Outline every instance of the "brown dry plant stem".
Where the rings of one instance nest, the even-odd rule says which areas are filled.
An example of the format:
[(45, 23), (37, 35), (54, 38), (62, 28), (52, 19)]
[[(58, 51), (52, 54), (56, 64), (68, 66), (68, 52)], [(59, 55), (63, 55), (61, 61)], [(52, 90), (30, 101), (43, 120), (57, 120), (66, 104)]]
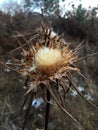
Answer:
[(45, 130), (49, 129), (48, 128), (48, 122), (49, 118), (50, 106), (50, 102), (49, 104), (50, 100), (50, 93), (47, 89), (47, 100), (48, 102), (46, 104), (46, 109), (45, 122)]
[(34, 94), (32, 91), (32, 95), (31, 93), (30, 98), (29, 105), (26, 112), (25, 119), (23, 123), (22, 130), (26, 129), (25, 128), (26, 122), (27, 124), (27, 119), (28, 119), (31, 107)]

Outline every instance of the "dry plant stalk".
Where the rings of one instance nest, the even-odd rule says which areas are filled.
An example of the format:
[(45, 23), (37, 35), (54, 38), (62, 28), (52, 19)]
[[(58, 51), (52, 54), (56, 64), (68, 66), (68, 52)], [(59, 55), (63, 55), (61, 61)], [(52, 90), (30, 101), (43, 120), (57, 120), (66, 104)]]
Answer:
[[(78, 62), (86, 57), (79, 58), (76, 53), (80, 49), (81, 45), (78, 45), (75, 49), (71, 50), (70, 49), (69, 45), (65, 45), (65, 44), (56, 33), (55, 35), (51, 30), (47, 29), (46, 29), (42, 26), (35, 35), (33, 35), (31, 40), (29, 41), (28, 42), (24, 36), (23, 37), (26, 42), (27, 43), (23, 44), (18, 40), (18, 37), (23, 36), (19, 33), (14, 36), (17, 40), (20, 46), (11, 52), (15, 54), (12, 58), (12, 63), (8, 64), (7, 64), (0, 62), (2, 64), (6, 67), (19, 74), (26, 77), (26, 84), (28, 88), (27, 92), (25, 94), (25, 98), (22, 108), (30, 95), (30, 100), (29, 102), (27, 111), (22, 129), (23, 130), (24, 130), (30, 110), (32, 102), (34, 96), (37, 92), (40, 87), (42, 91), (41, 94), (43, 95), (43, 99), (47, 102), (46, 109), (45, 130), (47, 130), (48, 126), (49, 111), (50, 105), (50, 98), (51, 96), (61, 110), (72, 119), (76, 122), (78, 122), (66, 109), (64, 106), (65, 96), (69, 91), (71, 86), (73, 86), (73, 87), (82, 98), (92, 106), (97, 109), (98, 109), (95, 105), (88, 100), (79, 92), (75, 83), (74, 84), (73, 76), (71, 72), (74, 71), (78, 73), (80, 75), (85, 78), (78, 68), (76, 66), (76, 62)], [(70, 82), (66, 82), (67, 79)]]

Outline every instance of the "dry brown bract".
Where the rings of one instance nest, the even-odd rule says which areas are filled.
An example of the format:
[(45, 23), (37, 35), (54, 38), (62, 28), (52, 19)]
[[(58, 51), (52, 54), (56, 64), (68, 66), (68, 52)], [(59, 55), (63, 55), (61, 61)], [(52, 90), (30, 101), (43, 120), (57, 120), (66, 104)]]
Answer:
[[(50, 96), (51, 96), (63, 112), (64, 112), (71, 118), (75, 121), (77, 122), (77, 121), (71, 114), (67, 112), (64, 106), (64, 99), (66, 94), (69, 90), (72, 85), (74, 88), (82, 98), (94, 107), (96, 108), (96, 106), (86, 99), (78, 90), (72, 78), (73, 77), (71, 73), (71, 71), (76, 71), (79, 75), (83, 76), (80, 71), (76, 66), (75, 63), (81, 60), (77, 57), (76, 52), (80, 49), (80, 45), (75, 48), (74, 50), (70, 50), (69, 46), (64, 43), (60, 38), (58, 35), (53, 34), (50, 30), (41, 28), (43, 29), (39, 30), (38, 34), (36, 34), (34, 39), (30, 41), (28, 41), (24, 44), (22, 44), (18, 41), (20, 46), (19, 47), (19, 48), (13, 51), (17, 52), (17, 55), (12, 58), (13, 60), (13, 64), (5, 64), (5, 66), (14, 71), (22, 75), (27, 77), (26, 84), (28, 88), (28, 90), (25, 94), (26, 98), (23, 105), (23, 107), (25, 103), (28, 96), (31, 96), (30, 104), (29, 105), (24, 124), (22, 129), (24, 129), (27, 119), (30, 108), (34, 94), (37, 93), (38, 89), (41, 88), (42, 90), (41, 94), (42, 94), (44, 99), (47, 103), (48, 108), (49, 106), (50, 100)], [(46, 123), (45, 130), (47, 129), (47, 120)], [(50, 112), (46, 112), (47, 115)], [(15, 38), (17, 38), (16, 35)], [(22, 56), (17, 56), (20, 55)], [(46, 95), (47, 92), (47, 97)]]

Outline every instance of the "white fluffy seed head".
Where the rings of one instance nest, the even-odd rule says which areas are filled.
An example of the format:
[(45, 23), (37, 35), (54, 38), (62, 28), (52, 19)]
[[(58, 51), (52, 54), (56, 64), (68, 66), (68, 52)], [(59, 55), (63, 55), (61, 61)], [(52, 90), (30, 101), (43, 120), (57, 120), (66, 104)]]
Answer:
[(62, 62), (62, 57), (61, 50), (51, 48), (45, 47), (44, 47), (39, 50), (38, 51), (35, 55), (35, 62), (38, 66), (38, 69), (42, 72), (47, 73), (47, 71), (52, 71), (48, 73), (50, 73), (56, 71), (58, 69)]
[(53, 48), (50, 49), (46, 47), (45, 47), (41, 49), (40, 49), (35, 56), (36, 63), (38, 63), (40, 65), (48, 65), (49, 66), (54, 64), (61, 60), (62, 56), (61, 58), (61, 51), (56, 49), (51, 49)]

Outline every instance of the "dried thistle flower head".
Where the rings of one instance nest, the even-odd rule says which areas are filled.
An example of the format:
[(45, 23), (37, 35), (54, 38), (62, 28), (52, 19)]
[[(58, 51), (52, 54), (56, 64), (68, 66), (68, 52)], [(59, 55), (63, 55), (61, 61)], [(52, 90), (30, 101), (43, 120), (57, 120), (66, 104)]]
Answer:
[(40, 73), (44, 75), (44, 74), (48, 75), (52, 76), (51, 75), (55, 73), (60, 69), (63, 64), (63, 58), (62, 53), (60, 49), (55, 49), (47, 47), (46, 47), (39, 49), (37, 53), (35, 55), (35, 62), (37, 66), (37, 68), (36, 68)]
[(37, 67), (40, 72), (42, 71), (46, 73), (49, 68), (51, 74), (51, 71), (55, 72), (56, 71), (60, 68), (62, 63), (62, 59), (63, 59), (61, 54), (61, 50), (51, 48), (47, 47), (45, 47), (40, 49), (39, 49), (37, 53), (35, 55), (35, 61), (38, 66), (39, 67)]
[[(13, 65), (7, 64), (5, 66), (14, 71), (22, 75), (27, 77), (26, 82), (28, 89), (25, 95), (26, 97), (23, 104), (23, 107), (26, 101), (28, 96), (31, 96), (30, 101), (24, 123), (22, 130), (24, 130), (24, 126), (25, 126), (32, 101), (33, 98), (35, 93), (37, 93), (39, 86), (42, 90), (41, 94), (43, 95), (43, 99), (47, 102), (46, 119), (45, 126), (45, 130), (47, 130), (47, 121), (48, 123), (47, 115), (49, 112), (50, 96), (51, 96), (63, 112), (67, 114), (72, 119), (77, 122), (77, 120), (68, 112), (67, 111), (64, 106), (65, 97), (66, 93), (68, 93), (71, 87), (72, 86), (83, 99), (91, 105), (96, 108), (96, 106), (86, 99), (78, 90), (76, 85), (73, 80), (73, 76), (71, 72), (71, 71), (75, 71), (76, 72), (83, 77), (84, 77), (82, 73), (81, 75), (80, 69), (76, 67), (75, 63), (81, 60), (81, 58), (78, 58), (76, 54), (80, 47), (80, 45), (75, 48), (76, 49), (70, 50), (69, 46), (64, 44), (58, 35), (54, 35), (54, 33), (51, 33), (51, 30), (44, 29), (42, 28), (38, 33), (37, 37), (30, 42), (26, 41), (26, 44), (23, 45), (23, 44), (19, 42), (19, 48), (14, 50), (13, 52), (18, 52), (18, 56), (19, 55), (19, 53), (21, 58), (17, 57), (17, 55), (13, 57)], [(22, 56), (21, 54), (22, 51)]]

